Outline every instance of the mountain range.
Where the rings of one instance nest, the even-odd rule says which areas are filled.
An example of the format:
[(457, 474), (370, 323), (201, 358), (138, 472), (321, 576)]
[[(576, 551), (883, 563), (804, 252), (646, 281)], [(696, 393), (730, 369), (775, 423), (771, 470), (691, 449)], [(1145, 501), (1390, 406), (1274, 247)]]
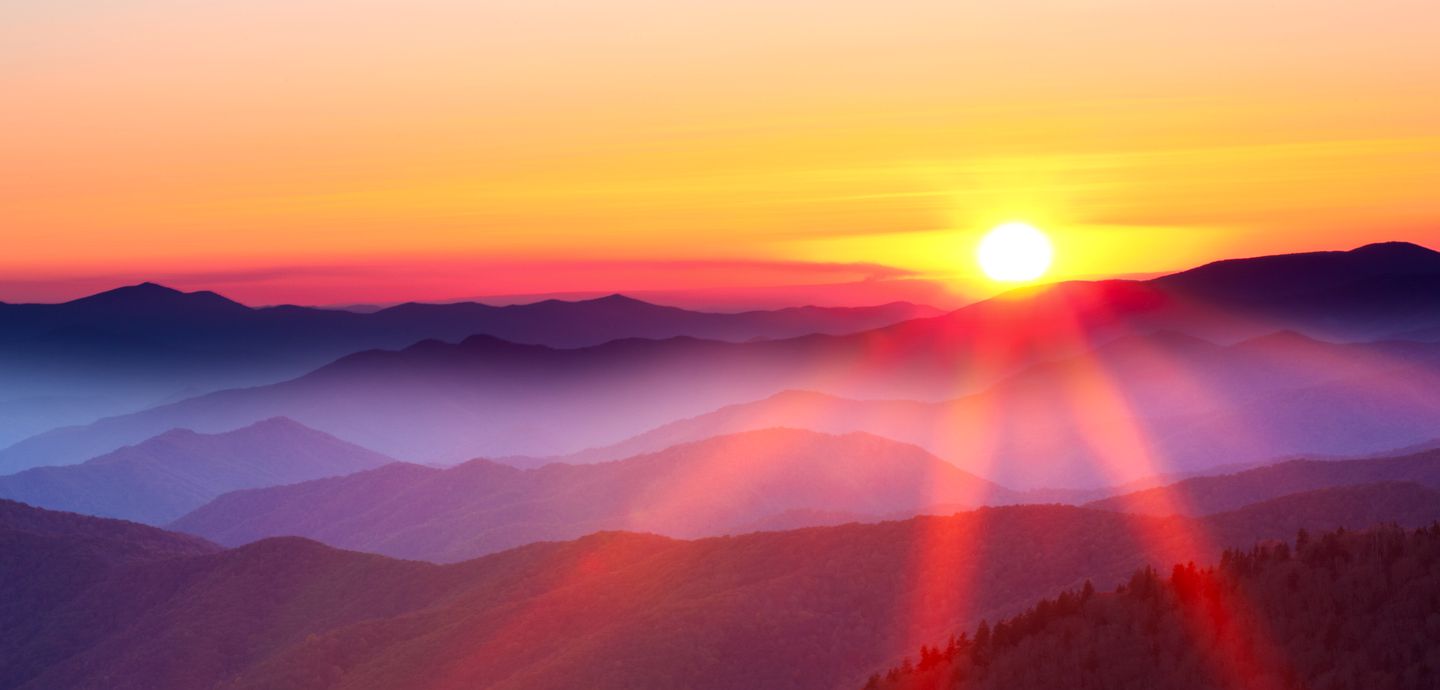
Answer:
[[(455, 341), (474, 335), (563, 348), (596, 345), (616, 339), (691, 337), (735, 342), (826, 333), (851, 333), (938, 313), (934, 308), (902, 303), (850, 308), (805, 307), (737, 313), (708, 313), (652, 304), (619, 295), (573, 302), (547, 300), (524, 305), (492, 306), (480, 303), (404, 304), (369, 313), (296, 306), (251, 308), (210, 292), (184, 292), (146, 282), (59, 304), (0, 304), (0, 387), (7, 392), (0, 405), (0, 443), (10, 443), (61, 424), (86, 422), (110, 414), (223, 388), (273, 382), (297, 376), (347, 354), (377, 348), (402, 348), (427, 339)], [(57, 408), (53, 417), (39, 419), (4, 407), (10, 400), (48, 396)]]
[[(1427, 440), (1440, 433), (1440, 399), (1430, 393), (1440, 384), (1440, 346), (1417, 343), (1335, 344), (1291, 333), (1271, 335), (1224, 347), (1177, 333), (1122, 338), (1079, 356), (1036, 365), (977, 394), (945, 401), (853, 399), (811, 391), (789, 391), (662, 425), (621, 442), (554, 458), (571, 463), (597, 462), (718, 435), (779, 425), (839, 433), (862, 431), (919, 445), (971, 472), (1016, 488), (1112, 486), (1155, 474), (1198, 472), (1215, 466), (1258, 463), (1295, 455), (1360, 454)], [(547, 460), (521, 457), (506, 461), (531, 465)]]
[[(1136, 417), (1122, 403), (1156, 416), (1212, 413), (1211, 427), (1226, 423), (1221, 412), (1248, 400), (1330, 382), (1337, 377), (1324, 359), (1311, 359), (1274, 345), (1269, 369), (1208, 361), (1196, 339), (1227, 344), (1286, 329), (1345, 340), (1382, 338), (1440, 323), (1440, 309), (1416, 295), (1415, 288), (1440, 274), (1440, 254), (1414, 245), (1389, 243), (1352, 250), (1222, 262), (1154, 280), (1079, 282), (1019, 290), (948, 313), (842, 335), (815, 334), (752, 343), (687, 338), (613, 340), (594, 346), (562, 348), (514, 343), (487, 335), (472, 335), (457, 344), (426, 340), (397, 351), (375, 350), (352, 354), (283, 383), (221, 391), (87, 424), (43, 432), (0, 451), (0, 471), (78, 462), (177, 427), (218, 432), (280, 415), (392, 456), (428, 462), (456, 462), (474, 457), (562, 455), (614, 443), (672, 421), (796, 388), (849, 397), (930, 401), (974, 394), (1036, 365), (1061, 360), (1086, 361), (1094, 348), (1130, 342), (1152, 391), (1194, 377), (1193, 391), (1169, 394), (1169, 402), (1185, 399), (1214, 403), (1208, 411), (1193, 402), (1174, 410), (1104, 387), (1131, 384), (1133, 372), (1108, 369), (1119, 358), (1101, 359), (1050, 376), (1069, 379), (1050, 404), (1079, 396), (1108, 398), (1083, 405), (1114, 421)], [(115, 359), (131, 349), (164, 364), (168, 382), (180, 380), (189, 360), (173, 348), (206, 349), (214, 341), (269, 365), (299, 361), (276, 353), (356, 348), (372, 327), (392, 344), (410, 342), (433, 320), (446, 336), (484, 331), (484, 319), (456, 316), (466, 310), (528, 314), (554, 332), (597, 332), (586, 324), (607, 324), (604, 335), (685, 332), (685, 327), (642, 328), (646, 318), (623, 315), (642, 307), (622, 298), (516, 307), (405, 306), (368, 314), (285, 307), (254, 310), (206, 293), (184, 294), (145, 285), (139, 307), (125, 290), (63, 305), (5, 305), (0, 317), (23, 325), (7, 331), (11, 345), (57, 333), (126, 330), (90, 362), (107, 371), (135, 371)], [(1358, 386), (1387, 375), (1418, 391), (1434, 358), (1424, 344), (1375, 344), (1369, 357), (1349, 351), (1366, 366), (1348, 366)], [(1076, 449), (1075, 422), (1040, 409), (1045, 418), (1019, 420), (1025, 431)], [(1370, 439), (1384, 434), (1340, 426), (1346, 450), (1373, 450), (1419, 439), (1406, 436), (1376, 447)], [(1262, 456), (1317, 449), (1285, 439), (1249, 449)], [(814, 322), (750, 315), (751, 320), (814, 332)], [(1236, 452), (1225, 447), (1207, 457), (1175, 460), (1176, 469), (1215, 462)], [(224, 367), (205, 359), (199, 369), (243, 373), (239, 360), (224, 359)], [(78, 314), (73, 323), (35, 316), (57, 310)], [(921, 444), (949, 460), (961, 449)], [(1185, 452), (1209, 453), (1205, 443), (1183, 440)], [(64, 375), (87, 378), (86, 367), (66, 367)], [(1301, 435), (1329, 431), (1329, 427), (1290, 430)], [(1048, 482), (1098, 480), (1060, 475)], [(1024, 485), (1028, 479), (996, 476), (1001, 481)], [(1396, 398), (1413, 399), (1416, 390), (1404, 390)], [(490, 328), (519, 339), (519, 331)], [(1221, 352), (1221, 361), (1244, 355)], [(46, 345), (46, 353), (71, 351)]]
[(223, 494), (235, 490), (292, 483), (329, 476), (344, 475), (393, 463), (394, 459), (367, 450), (283, 418), (273, 418), (233, 431), (216, 434), (201, 434), (185, 429), (174, 429), (132, 446), (127, 446), (77, 465), (38, 467), (0, 478), (0, 496), (36, 506), (153, 524), (165, 524)]
[(1141, 514), (1162, 515), (1167, 514), (1204, 515), (1236, 509), (1243, 506), (1293, 493), (1343, 486), (1381, 482), (1411, 483), (1440, 491), (1440, 450), (1433, 449), (1414, 454), (1392, 457), (1349, 460), (1293, 460), (1225, 475), (1194, 477), (1169, 485), (1110, 497), (1086, 504), (1087, 507)]
[[(1053, 492), (1019, 493), (968, 474), (914, 446), (860, 433), (835, 436), (791, 429), (771, 429), (717, 437), (623, 460), (586, 465), (553, 464), (525, 471), (479, 459), (447, 470), (400, 463), (348, 476), (225, 494), (169, 526), (231, 547), (276, 536), (303, 536), (337, 547), (429, 561), (453, 562), (537, 541), (564, 540), (604, 530), (641, 531), (682, 538), (792, 529), (952, 513), (982, 505), (1034, 503)], [(1283, 504), (1291, 494), (1338, 489), (1347, 496), (1362, 496), (1359, 486), (1381, 487), (1396, 496), (1422, 499), (1440, 488), (1440, 450), (1410, 455), (1343, 461), (1294, 460), (1225, 475), (1203, 476), (1090, 502), (1084, 507), (1132, 514), (1210, 516), (1269, 501)], [(1308, 524), (1329, 519), (1297, 510), (1267, 519), (1269, 524)], [(1366, 516), (1363, 503), (1346, 509), (1349, 515)]]
[(553, 464), (526, 471), (480, 459), (444, 470), (400, 463), (348, 476), (227, 494), (170, 525), (230, 546), (274, 536), (302, 536), (338, 547), (399, 557), (442, 562), (463, 560), (533, 542), (572, 539), (597, 531), (626, 530), (686, 538), (728, 534), (777, 514), (797, 510), (844, 511), (861, 514), (913, 514), (938, 503), (968, 506), (1017, 502), (1016, 493), (964, 472), (914, 446), (860, 433), (835, 436), (800, 430), (770, 429), (707, 439), (619, 461), (586, 465)]
[[(909, 689), (948, 687), (956, 671), (997, 687), (1204, 685), (1203, 667), (1239, 664), (1247, 687), (1386, 686), (1388, 668), (1422, 688), (1432, 677), (1413, 659), (1432, 658), (1427, 534), (1371, 525), (1428, 526), (1440, 521), (1440, 302), (1440, 254), (1414, 245), (1387, 242), (1351, 250), (1225, 261), (1150, 280), (1085, 281), (1024, 288), (944, 314), (914, 305), (715, 314), (660, 307), (624, 297), (511, 306), (410, 304), (366, 313), (299, 307), (250, 308), (219, 296), (142, 284), (58, 305), (0, 305), (0, 473), (0, 525), (0, 690), (353, 690), (858, 688), (877, 670), (897, 667), (870, 684)], [(1272, 628), (1295, 662), (1289, 669), (1261, 665), (1253, 638), (1204, 627), (1238, 620), (1219, 605), (1239, 591)], [(985, 619), (979, 654), (933, 645)], [(1168, 580), (1146, 566), (1180, 564)]]
[[(457, 346), (428, 341), (403, 351), (358, 354), (284, 384), (221, 392), (79, 427), (54, 430), (0, 450), (0, 470), (77, 462), (178, 427), (214, 433), (280, 415), (392, 456), (431, 462), (453, 462), (478, 456), (546, 455), (595, 444), (602, 449), (556, 458), (570, 463), (612, 459), (726, 433), (783, 425), (835, 433), (864, 431), (919, 445), (971, 472), (1017, 487), (1115, 485), (1145, 475), (1306, 454), (1375, 452), (1440, 436), (1440, 401), (1429, 393), (1440, 381), (1440, 343), (1334, 344), (1289, 333), (1222, 346), (1174, 333), (1124, 337), (1084, 354), (1032, 366), (983, 391), (950, 401), (858, 400), (813, 393), (774, 393), (792, 383), (826, 383), (814, 370), (847, 368), (849, 380), (889, 381), (896, 370), (881, 364), (866, 366), (853, 351), (835, 357), (815, 338), (741, 345), (703, 341), (619, 341), (595, 348), (555, 350), (474, 337)], [(1096, 443), (1104, 435), (1134, 438), (1126, 449)], [(535, 459), (515, 458), (512, 463), (535, 465)]]
[(1424, 613), (1440, 593), (1440, 581), (1431, 574), (1440, 564), (1440, 530), (1381, 527), (1360, 532), (1344, 531), (1297, 535), (1293, 546), (1287, 541), (1227, 551), (1219, 563), (1205, 568), (1179, 562), (1167, 571), (1148, 565), (1111, 593), (1086, 587), (1043, 600), (1021, 614), (925, 645), (900, 665), (870, 677), (865, 690), (948, 690), (954, 688), (1037, 690), (1064, 687), (1095, 688), (1138, 687), (1177, 690), (1355, 687), (1420, 689), (1434, 685), (1434, 650), (1440, 643), (1440, 631)]
[[(199, 540), (124, 522), (66, 516), (3, 502), (0, 521), (7, 557), (0, 565), (0, 603), (11, 622), (0, 634), (0, 687), (170, 690), (197, 687), (325, 690), (332, 688), (571, 688), (579, 677), (591, 688), (815, 688), (854, 685), (915, 647), (980, 620), (1017, 612), (1034, 599), (1091, 579), (1105, 587), (1146, 563), (1217, 559), (1220, 547), (1291, 536), (1290, 526), (1259, 519), (1272, 513), (1265, 503), (1208, 518), (1148, 517), (1062, 506), (988, 508), (950, 516), (685, 541), (609, 531), (569, 542), (538, 543), (446, 567), (341, 551), (296, 538), (270, 539), (223, 552)], [(1321, 517), (1313, 531), (1352, 523), (1346, 509), (1365, 504), (1365, 516), (1414, 525), (1440, 518), (1435, 492), (1408, 484), (1336, 489), (1290, 497), (1286, 511)], [(77, 543), (111, 566), (97, 574), (51, 557)], [(1341, 500), (1358, 491), (1364, 500)]]

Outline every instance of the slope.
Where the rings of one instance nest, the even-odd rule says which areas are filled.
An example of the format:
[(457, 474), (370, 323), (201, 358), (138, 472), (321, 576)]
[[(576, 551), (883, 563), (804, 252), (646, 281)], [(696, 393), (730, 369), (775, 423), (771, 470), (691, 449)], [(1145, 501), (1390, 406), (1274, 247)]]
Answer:
[(786, 510), (817, 510), (872, 514), (912, 513), (935, 503), (978, 504), (1014, 502), (1014, 493), (962, 471), (916, 447), (865, 434), (834, 436), (799, 430), (773, 429), (713, 438), (615, 462), (580, 466), (556, 464), (525, 471), (479, 459), (445, 471), (411, 465), (394, 465), (350, 476), (228, 494), (176, 521), (171, 527), (234, 545), (281, 534), (303, 536), (339, 547), (435, 561), (456, 561), (535, 541), (570, 539), (596, 531), (621, 529), (687, 537), (724, 534)]
[(221, 434), (201, 434), (179, 428), (77, 465), (35, 468), (0, 478), (0, 497), (22, 501), (36, 506), (156, 524), (167, 523), (224, 493), (240, 489), (293, 483), (321, 477), (343, 475), (388, 464), (394, 460), (280, 417)]

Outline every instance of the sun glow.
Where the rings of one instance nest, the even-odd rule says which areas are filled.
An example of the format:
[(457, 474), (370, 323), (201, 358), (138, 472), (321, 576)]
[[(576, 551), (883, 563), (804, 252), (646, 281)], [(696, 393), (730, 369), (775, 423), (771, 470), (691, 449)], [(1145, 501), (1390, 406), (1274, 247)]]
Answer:
[(1053, 257), (1053, 247), (1048, 237), (1038, 229), (1025, 223), (1011, 222), (994, 227), (981, 241), (978, 250), (978, 262), (983, 272), (993, 280), (1005, 282), (1021, 282), (1034, 280), (1042, 276), (1050, 267)]

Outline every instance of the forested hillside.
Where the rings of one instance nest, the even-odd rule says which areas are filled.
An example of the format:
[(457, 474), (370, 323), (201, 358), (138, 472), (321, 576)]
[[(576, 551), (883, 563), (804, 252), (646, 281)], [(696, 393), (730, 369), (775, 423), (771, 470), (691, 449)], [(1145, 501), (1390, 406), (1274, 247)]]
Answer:
[(1341, 531), (1312, 536), (1301, 530), (1293, 543), (1277, 542), (1225, 552), (1218, 566), (1175, 565), (1167, 574), (1146, 567), (1112, 593), (1097, 594), (1091, 585), (1043, 601), (1023, 613), (923, 649), (900, 666), (870, 678), (867, 689), (932, 690), (959, 688), (1022, 690), (1061, 688), (1119, 690), (1315, 689), (1420, 690), (1440, 686), (1440, 523), (1413, 531), (1388, 526), (1357, 533)]
[(1415, 527), (1440, 521), (1440, 504), (1433, 491), (1403, 483), (1314, 491), (1203, 519), (1143, 516), (1063, 506), (1015, 506), (873, 524), (855, 524), (686, 541), (612, 531), (572, 541), (533, 544), (467, 562), (441, 566), (331, 549), (300, 538), (270, 539), (224, 552), (195, 538), (119, 521), (63, 514), (0, 501), (0, 688), (31, 690), (397, 690), (573, 690), (729, 690), (736, 688), (811, 690), (861, 686), (869, 674), (922, 645), (977, 623), (1015, 614), (1041, 597), (1091, 580), (1108, 588), (1146, 563), (1219, 561), (1225, 545), (1249, 545), (1295, 534), (1294, 518), (1315, 529), (1393, 522)]

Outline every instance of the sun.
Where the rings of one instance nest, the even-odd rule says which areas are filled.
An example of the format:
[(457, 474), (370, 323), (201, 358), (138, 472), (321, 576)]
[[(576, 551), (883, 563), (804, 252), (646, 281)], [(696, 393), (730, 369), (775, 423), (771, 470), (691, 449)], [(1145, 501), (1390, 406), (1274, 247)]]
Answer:
[(1048, 237), (1040, 230), (1026, 223), (1010, 222), (994, 227), (980, 242), (978, 250), (978, 262), (983, 272), (992, 280), (1004, 282), (1023, 282), (1035, 280), (1043, 275), (1049, 268), (1053, 259), (1053, 247)]

